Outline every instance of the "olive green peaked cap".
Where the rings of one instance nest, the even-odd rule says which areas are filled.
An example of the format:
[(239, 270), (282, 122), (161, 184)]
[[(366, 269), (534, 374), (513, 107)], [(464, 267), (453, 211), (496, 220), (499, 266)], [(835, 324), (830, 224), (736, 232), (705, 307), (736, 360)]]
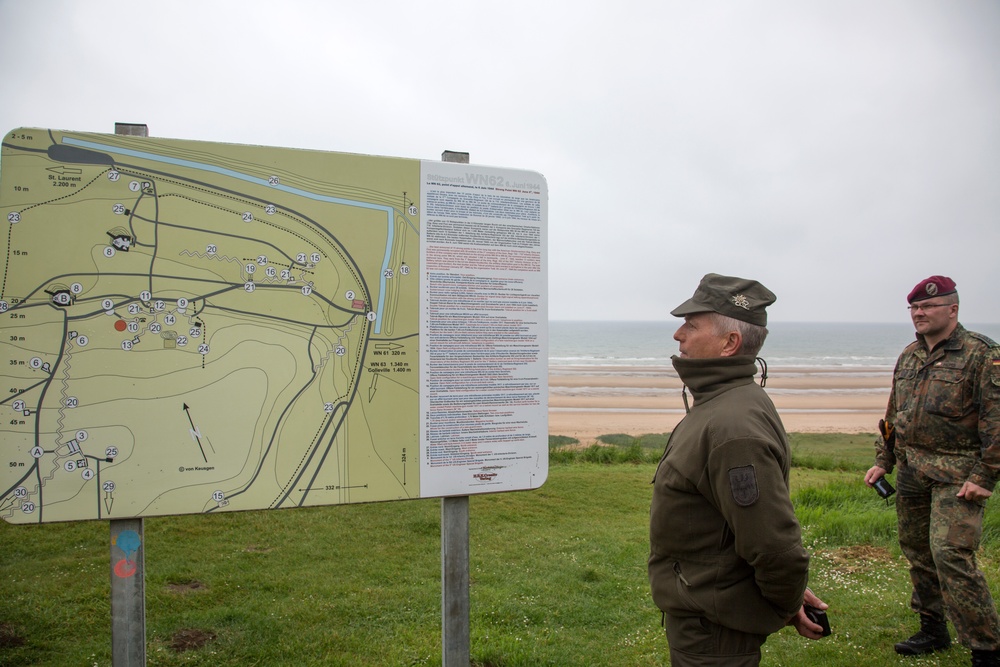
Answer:
[(757, 281), (741, 278), (709, 273), (703, 277), (693, 296), (672, 311), (672, 315), (680, 317), (685, 315), (703, 312), (712, 312), (760, 326), (766, 326), (767, 320), (766, 307), (775, 302), (777, 296)]

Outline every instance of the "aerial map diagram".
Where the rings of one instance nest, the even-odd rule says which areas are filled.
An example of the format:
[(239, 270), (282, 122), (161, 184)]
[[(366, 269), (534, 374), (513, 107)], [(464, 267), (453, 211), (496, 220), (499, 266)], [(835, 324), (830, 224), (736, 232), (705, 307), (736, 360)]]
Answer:
[(421, 162), (414, 160), (301, 150), (22, 128), (4, 134), (0, 162), (0, 213), (9, 223), (0, 238), (0, 397), (0, 517), (10, 523), (29, 523), (294, 507), (420, 497), (419, 381)]

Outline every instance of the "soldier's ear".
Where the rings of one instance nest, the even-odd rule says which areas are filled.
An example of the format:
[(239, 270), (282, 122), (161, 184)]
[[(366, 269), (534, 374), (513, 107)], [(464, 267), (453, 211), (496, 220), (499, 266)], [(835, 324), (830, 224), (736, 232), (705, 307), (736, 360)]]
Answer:
[(740, 353), (742, 346), (742, 336), (739, 331), (729, 331), (725, 337), (725, 342), (722, 351), (722, 356), (726, 357), (736, 355)]

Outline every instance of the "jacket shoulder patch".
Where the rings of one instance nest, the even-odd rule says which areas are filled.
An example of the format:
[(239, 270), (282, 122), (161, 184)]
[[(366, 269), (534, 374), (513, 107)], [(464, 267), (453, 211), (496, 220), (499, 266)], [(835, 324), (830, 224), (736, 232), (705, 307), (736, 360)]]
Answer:
[(729, 469), (729, 474), (730, 486), (734, 500), (739, 506), (746, 507), (754, 504), (759, 497), (759, 491), (754, 468), (752, 465), (748, 465)]

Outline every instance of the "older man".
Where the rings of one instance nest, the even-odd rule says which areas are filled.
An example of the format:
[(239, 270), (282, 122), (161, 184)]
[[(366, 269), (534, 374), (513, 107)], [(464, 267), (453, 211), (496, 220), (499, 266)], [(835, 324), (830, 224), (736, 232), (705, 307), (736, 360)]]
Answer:
[(824, 628), (807, 617), (803, 601), (824, 610), (827, 606), (806, 589), (809, 557), (801, 543), (801, 533), (789, 496), (790, 451), (784, 428), (771, 400), (755, 381), (757, 354), (767, 334), (765, 308), (776, 300), (774, 294), (756, 281), (708, 273), (691, 298), (671, 312), (685, 321), (674, 335), (681, 354), (671, 360), (686, 388), (692, 392), (693, 405), (673, 432), (655, 474), (650, 516), (650, 553), (648, 568), (654, 602), (662, 610), (673, 667), (753, 667), (760, 664), (760, 649), (769, 634), (791, 624), (804, 636), (818, 640)]
[(1000, 667), (1000, 621), (987, 583), (975, 560), (981, 537), (985, 504), (1000, 476), (1000, 346), (987, 337), (967, 330), (958, 322), (959, 302), (956, 284), (950, 277), (934, 275), (918, 283), (907, 297), (917, 340), (905, 348), (897, 361), (885, 419), (880, 425), (884, 435), (876, 441), (875, 465), (866, 472), (865, 481), (871, 486), (898, 463), (896, 504), (900, 547), (909, 561), (912, 586), (911, 607), (920, 617), (920, 631), (895, 645), (895, 652), (904, 655), (918, 655), (946, 649), (952, 644), (945, 620), (950, 616), (962, 644), (972, 649), (972, 667)]

